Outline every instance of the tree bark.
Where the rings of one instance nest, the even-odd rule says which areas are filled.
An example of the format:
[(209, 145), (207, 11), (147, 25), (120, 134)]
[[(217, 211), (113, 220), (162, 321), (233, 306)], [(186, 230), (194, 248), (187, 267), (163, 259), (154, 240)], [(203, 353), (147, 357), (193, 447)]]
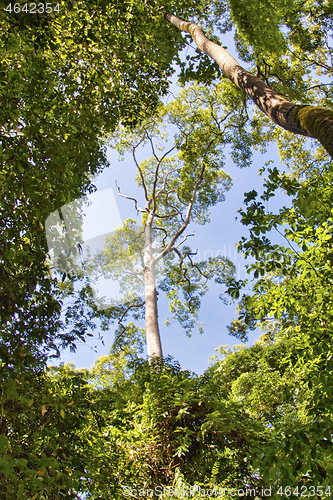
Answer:
[(148, 360), (158, 357), (163, 358), (161, 343), (158, 320), (157, 298), (157, 294), (155, 278), (155, 261), (153, 256), (152, 243), (152, 230), (153, 214), (149, 214), (145, 227), (144, 268), (145, 294), (145, 316), (146, 338)]
[(333, 157), (333, 111), (314, 106), (302, 105), (297, 105), (287, 100), (268, 86), (261, 80), (240, 66), (236, 60), (222, 47), (208, 39), (202, 30), (197, 24), (182, 20), (173, 15), (163, 11), (163, 15), (168, 21), (181, 30), (191, 34), (199, 49), (214, 59), (221, 68), (225, 76), (234, 84), (247, 94), (260, 109), (274, 122), (286, 130), (293, 133), (315, 138), (320, 142), (329, 154)]

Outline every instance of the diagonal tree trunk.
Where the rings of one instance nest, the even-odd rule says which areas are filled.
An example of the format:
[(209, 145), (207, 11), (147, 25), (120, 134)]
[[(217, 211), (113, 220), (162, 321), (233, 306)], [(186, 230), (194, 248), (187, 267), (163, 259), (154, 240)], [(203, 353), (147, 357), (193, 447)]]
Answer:
[(184, 21), (171, 14), (163, 11), (163, 15), (168, 21), (181, 30), (191, 34), (199, 49), (214, 59), (221, 68), (225, 76), (233, 83), (248, 95), (259, 108), (274, 122), (286, 130), (298, 134), (318, 139), (329, 154), (333, 157), (333, 111), (314, 106), (304, 105), (296, 105), (287, 100), (268, 86), (261, 80), (240, 66), (236, 60), (223, 48), (214, 42), (210, 41), (205, 35), (201, 28), (195, 23)]

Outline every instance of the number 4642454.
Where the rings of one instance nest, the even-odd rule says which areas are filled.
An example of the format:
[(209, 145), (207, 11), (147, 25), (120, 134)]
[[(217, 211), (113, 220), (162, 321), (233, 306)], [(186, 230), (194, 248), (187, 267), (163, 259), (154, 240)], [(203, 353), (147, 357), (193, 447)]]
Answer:
[(5, 10), (6, 11), (12, 13), (37, 13), (41, 14), (45, 13), (50, 14), (53, 12), (60, 12), (59, 2), (55, 6), (51, 3), (27, 3), (22, 4), (18, 3), (13, 4), (9, 3)]

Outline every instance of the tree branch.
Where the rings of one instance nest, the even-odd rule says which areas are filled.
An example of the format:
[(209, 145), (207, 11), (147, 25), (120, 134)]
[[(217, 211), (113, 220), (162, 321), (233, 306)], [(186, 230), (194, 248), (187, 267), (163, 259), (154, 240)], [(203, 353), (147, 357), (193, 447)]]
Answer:
[(152, 229), (157, 230), (163, 231), (165, 234), (165, 235), (162, 241), (162, 244), (165, 245), (165, 241), (168, 236), (168, 234), (165, 228), (160, 227), (156, 226), (152, 227)]
[(179, 211), (175, 211), (177, 212), (174, 212), (170, 214), (162, 215), (154, 214), (155, 217), (160, 218), (170, 218), (178, 215), (182, 213)]
[(170, 252), (174, 244), (184, 231), (190, 222), (191, 214), (195, 199), (197, 190), (203, 179), (205, 168), (205, 164), (204, 164), (201, 171), (199, 178), (196, 183), (193, 189), (185, 220), (182, 226), (176, 233), (172, 238), (170, 242), (163, 252), (158, 256), (156, 257), (155, 262), (156, 262), (162, 258), (168, 253)]
[[(194, 254), (188, 254), (188, 257), (190, 261), (192, 266), (196, 268), (199, 272), (199, 274), (205, 278), (206, 279), (206, 283), (205, 284), (207, 283), (210, 278), (210, 276), (205, 275), (201, 270), (197, 264), (193, 263), (192, 258), (191, 260), (191, 255), (196, 255)], [(210, 273), (213, 274), (213, 273), (214, 272)]]
[(135, 202), (135, 208), (137, 212), (147, 213), (146, 212), (148, 211), (137, 207), (137, 200), (135, 198), (122, 194), (121, 193), (120, 188), (117, 183), (117, 181), (115, 181), (116, 186), (118, 191), (119, 196), (120, 196), (133, 201)]
[(227, 50), (207, 38), (201, 28), (196, 23), (181, 20), (175, 16), (164, 11), (162, 11), (164, 18), (179, 29), (191, 34), (199, 49), (214, 59), (220, 67), (224, 75), (235, 85), (245, 92), (262, 111), (273, 121), (287, 130), (299, 134), (307, 136), (312, 136), (307, 131), (296, 123), (293, 118), (296, 105), (290, 102), (272, 89), (257, 77), (243, 68)]
[(157, 183), (158, 179), (159, 169), (161, 164), (168, 154), (169, 154), (175, 149), (174, 145), (171, 149), (164, 153), (164, 155), (160, 158), (156, 155), (153, 142), (150, 136), (149, 136), (147, 132), (146, 133), (147, 137), (149, 140), (151, 144), (151, 148), (154, 156), (157, 162), (157, 168), (155, 169), (155, 173), (153, 185), (152, 197), (150, 201), (149, 202), (149, 209), (150, 207), (151, 201), (153, 201), (153, 213), (157, 212), (156, 211), (156, 200), (158, 195), (156, 196), (155, 197)]
[(188, 237), (193, 236), (195, 236), (194, 231), (190, 234), (186, 235), (182, 241), (175, 247), (172, 248), (176, 249), (177, 248), (186, 241)]
[(181, 263), (183, 262), (184, 258), (184, 257), (178, 249), (177, 247), (173, 247), (172, 246), (171, 251), (174, 251), (179, 256)]
[(118, 320), (118, 324), (123, 328), (126, 329), (126, 328), (122, 323), (123, 320), (126, 315), (127, 315), (128, 311), (134, 308), (138, 308), (143, 306), (145, 303), (145, 301), (142, 302), (138, 304), (133, 304), (129, 305)]
[[(175, 169), (167, 173), (165, 177), (164, 176), (163, 184), (162, 188), (158, 191), (156, 195), (156, 199), (157, 199), (159, 195), (165, 191), (167, 180), (169, 175), (174, 174), (172, 173), (177, 172), (178, 169)], [(166, 193), (168, 194), (175, 191), (176, 190), (170, 190)]]
[[(191, 34), (199, 49), (216, 61), (225, 76), (235, 85), (248, 95), (257, 106), (275, 123), (290, 132), (318, 139), (327, 152), (333, 157), (333, 110), (309, 105), (298, 105), (290, 102), (271, 88), (262, 80), (243, 68), (225, 49), (207, 38), (201, 28), (196, 23), (184, 21), (173, 15), (163, 10), (162, 14), (168, 21), (179, 29)], [(326, 64), (320, 63), (321, 67), (331, 70)], [(319, 64), (318, 60), (313, 63)]]
[[(136, 148), (133, 147), (132, 154), (135, 164), (139, 172), (143, 187), (145, 195), (145, 198), (147, 202), (147, 212), (149, 209), (149, 200), (148, 193), (144, 178), (142, 171), (138, 162), (136, 158), (135, 151)], [(142, 140), (140, 143), (141, 144)]]

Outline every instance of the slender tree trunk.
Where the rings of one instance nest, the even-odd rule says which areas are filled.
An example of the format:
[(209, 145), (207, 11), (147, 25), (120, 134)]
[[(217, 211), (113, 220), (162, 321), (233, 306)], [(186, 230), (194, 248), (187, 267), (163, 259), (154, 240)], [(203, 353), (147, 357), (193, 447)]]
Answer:
[(261, 110), (273, 121), (284, 129), (294, 133), (318, 139), (329, 154), (333, 157), (333, 111), (314, 106), (302, 105), (296, 105), (290, 102), (274, 91), (261, 80), (240, 66), (236, 60), (223, 48), (207, 38), (200, 27), (194, 23), (181, 20), (175, 16), (167, 13), (164, 10), (163, 15), (168, 21), (181, 30), (191, 34), (199, 49), (214, 59), (221, 68), (224, 74), (229, 80), (246, 93)]
[(163, 358), (161, 343), (158, 321), (157, 298), (157, 293), (155, 279), (155, 263), (152, 248), (152, 235), (151, 230), (153, 219), (153, 215), (149, 213), (145, 228), (145, 238), (144, 261), (145, 300), (145, 317), (146, 339), (148, 358), (150, 360), (155, 357)]

